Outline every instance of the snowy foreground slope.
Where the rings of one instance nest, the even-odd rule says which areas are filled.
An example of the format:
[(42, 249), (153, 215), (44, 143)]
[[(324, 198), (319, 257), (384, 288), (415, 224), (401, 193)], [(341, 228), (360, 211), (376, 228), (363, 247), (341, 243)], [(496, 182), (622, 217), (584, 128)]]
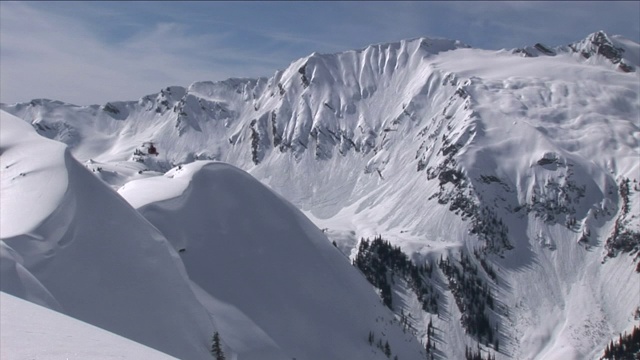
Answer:
[[(389, 342), (391, 353), (401, 359), (419, 358), (420, 346), (412, 335), (403, 333), (388, 309), (384, 307), (363, 276), (354, 269), (344, 255), (327, 240), (325, 235), (297, 209), (243, 171), (224, 163), (198, 161), (170, 171), (163, 176), (133, 181), (122, 187), (118, 192), (164, 234), (181, 255), (189, 276), (199, 287), (223, 301), (233, 305), (256, 323), (269, 337), (269, 341), (289, 351), (278, 358), (317, 359), (365, 359), (386, 358), (382, 352), (366, 344), (369, 331), (384, 343)], [(267, 358), (264, 349), (259, 358)]]
[[(221, 244), (207, 241), (202, 234), (240, 235), (252, 249), (242, 265), (262, 247), (260, 241), (241, 232), (272, 228), (269, 222), (254, 221), (225, 231), (220, 219), (196, 222), (198, 210), (215, 213), (218, 196), (201, 184), (236, 171), (219, 164), (204, 165), (194, 160), (221, 160), (245, 170), (298, 207), (353, 261), (363, 238), (378, 235), (400, 247), (415, 264), (435, 269), (422, 279), (437, 307), (424, 307), (415, 285), (397, 273), (386, 274), (393, 285), (391, 306), (399, 319), (408, 319), (410, 332), (422, 342), (435, 344), (434, 357), (464, 359), (466, 345), (503, 359), (573, 359), (598, 358), (609, 341), (639, 322), (640, 276), (638, 272), (640, 241), (640, 75), (640, 45), (621, 37), (598, 32), (571, 44), (554, 47), (539, 44), (511, 50), (491, 51), (471, 48), (456, 40), (420, 38), (335, 54), (312, 54), (267, 78), (194, 83), (188, 88), (173, 86), (134, 101), (82, 107), (43, 99), (21, 104), (0, 104), (0, 108), (30, 123), (40, 135), (67, 143), (71, 153), (99, 178), (119, 191), (178, 250), (189, 277), (204, 291), (228, 303), (257, 326), (256, 339), (265, 331), (274, 343), (284, 330), (262, 319), (265, 314), (249, 306), (240, 295), (243, 288), (227, 288), (217, 294), (211, 287), (229, 280), (203, 275), (206, 261), (192, 246), (216, 249)], [(497, 305), (478, 310), (469, 279)], [(257, 207), (249, 196), (243, 201), (252, 204), (250, 214), (271, 219), (270, 211)], [(278, 243), (274, 250), (297, 249), (298, 243)], [(25, 215), (38, 220), (51, 211), (44, 209)], [(437, 335), (429, 335), (428, 322), (432, 321)], [(236, 225), (243, 217), (226, 218)], [(225, 188), (224, 193), (238, 191), (236, 187)], [(148, 154), (152, 145), (159, 154)]]
[(2, 292), (0, 292), (0, 357), (7, 360), (22, 359), (67, 359), (72, 360), (97, 359), (175, 359), (167, 355), (114, 334), (62, 314)]
[[(421, 346), (411, 334), (404, 333), (390, 311), (384, 307), (367, 281), (303, 214), (243, 171), (224, 164), (199, 162), (157, 177), (130, 183), (123, 191), (136, 206), (144, 205), (142, 213), (158, 223), (156, 228), (132, 208), (116, 193), (100, 181), (71, 157), (64, 144), (42, 138), (26, 123), (2, 111), (1, 123), (2, 177), (1, 290), (42, 305), (180, 358), (188, 359), (209, 358), (210, 338), (218, 330), (229, 359), (384, 359), (383, 351), (367, 343), (370, 331), (402, 359), (421, 359)], [(10, 358), (23, 356), (7, 350)]]
[(0, 207), (2, 221), (0, 229), (1, 247), (1, 290), (8, 293), (62, 312), (70, 316), (175, 356), (190, 358), (206, 358), (213, 327), (208, 313), (191, 290), (183, 264), (162, 235), (112, 190), (97, 179), (72, 157), (64, 144), (42, 138), (26, 123), (2, 111), (0, 137), (2, 176)]

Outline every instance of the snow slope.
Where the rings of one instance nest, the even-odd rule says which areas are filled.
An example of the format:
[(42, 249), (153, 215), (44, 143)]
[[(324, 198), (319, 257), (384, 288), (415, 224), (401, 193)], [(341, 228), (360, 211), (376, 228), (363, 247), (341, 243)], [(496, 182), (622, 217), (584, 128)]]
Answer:
[[(2, 183), (1, 212), (7, 225), (2, 227), (2, 290), (181, 358), (210, 358), (208, 350), (214, 329), (220, 332), (225, 350), (231, 359), (334, 358), (365, 359), (386, 358), (382, 351), (366, 342), (370, 331), (390, 346), (394, 354), (405, 359), (420, 359), (421, 346), (412, 335), (403, 333), (390, 311), (383, 306), (372, 288), (348, 261), (304, 215), (245, 173), (228, 165), (199, 162), (166, 174), (129, 183), (126, 192), (137, 206), (146, 205), (142, 213), (160, 221), (160, 228), (154, 227), (115, 193), (72, 158), (64, 145), (41, 137), (26, 122), (2, 112)], [(60, 350), (82, 352), (84, 347), (79, 343)], [(8, 356), (23, 356), (15, 347), (7, 347)], [(11, 332), (29, 328), (10, 322)], [(100, 356), (113, 356), (107, 351), (95, 349)], [(172, 239), (175, 251), (158, 228)], [(39, 207), (41, 211), (29, 215), (28, 210)]]
[[(206, 161), (198, 161), (171, 170), (163, 176), (129, 182), (119, 190), (120, 194), (163, 233), (181, 255), (190, 278), (201, 288), (220, 300), (233, 305), (260, 326), (283, 353), (262, 352), (254, 358), (343, 359), (385, 359), (386, 355), (366, 342), (369, 332), (390, 345), (391, 353), (402, 359), (418, 359), (422, 349), (414, 337), (401, 331), (391, 312), (383, 306), (367, 281), (306, 217), (290, 204), (246, 173), (228, 164)], [(221, 328), (221, 337), (226, 338), (225, 329)]]
[(207, 358), (209, 342), (213, 329), (208, 313), (192, 292), (182, 263), (164, 237), (112, 190), (97, 179), (73, 158), (62, 144), (40, 137), (28, 124), (2, 111), (1, 116), (1, 137), (2, 194), (0, 198), (2, 262), (2, 291), (59, 310), (65, 314), (181, 358)]
[(0, 292), (0, 357), (7, 360), (22, 359), (140, 359), (174, 359), (172, 357), (119, 336), (73, 318), (10, 295), (4, 292)]

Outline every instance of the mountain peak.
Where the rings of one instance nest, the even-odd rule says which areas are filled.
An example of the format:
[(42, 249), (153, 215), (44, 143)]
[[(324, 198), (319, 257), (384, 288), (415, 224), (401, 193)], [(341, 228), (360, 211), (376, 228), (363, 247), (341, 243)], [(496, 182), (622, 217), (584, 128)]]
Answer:
[(615, 63), (620, 62), (624, 48), (616, 48), (607, 34), (603, 31), (598, 31), (589, 35), (584, 39), (576, 43), (569, 44), (570, 47), (574, 47), (574, 51), (578, 52), (579, 51), (583, 57), (588, 58), (595, 54), (601, 54)]
[(612, 64), (617, 65), (618, 69), (624, 72), (634, 72), (638, 65), (638, 44), (635, 44), (619, 36), (611, 36), (601, 30), (588, 35), (585, 39), (568, 45), (568, 47), (572, 52), (577, 53), (584, 59), (589, 59), (600, 56), (606, 59)]
[(623, 72), (635, 72), (635, 70), (640, 64), (640, 57), (639, 44), (624, 38), (619, 35), (609, 35), (605, 31), (601, 30), (590, 34), (583, 39), (564, 46), (551, 47), (540, 43), (530, 46), (513, 49), (511, 52), (515, 54), (520, 54), (525, 57), (552, 56), (563, 53), (577, 54), (584, 60), (591, 62), (602, 64), (614, 64), (615, 68)]

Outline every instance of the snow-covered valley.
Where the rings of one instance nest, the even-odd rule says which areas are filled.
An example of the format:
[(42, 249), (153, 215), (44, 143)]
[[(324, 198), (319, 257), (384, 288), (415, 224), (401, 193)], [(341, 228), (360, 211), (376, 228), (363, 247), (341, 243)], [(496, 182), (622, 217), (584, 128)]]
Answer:
[[(210, 358), (211, 336), (218, 331), (227, 359), (464, 359), (470, 349), (498, 359), (599, 359), (608, 343), (640, 322), (640, 44), (598, 32), (572, 44), (553, 48), (540, 44), (519, 49), (494, 51), (475, 49), (454, 40), (421, 38), (335, 54), (312, 54), (267, 78), (194, 83), (188, 88), (172, 86), (134, 101), (82, 107), (45, 99), (19, 104), (2, 104), (0, 230), (2, 241), (2, 291), (49, 308), (181, 359)], [(388, 242), (369, 242), (377, 236)]]

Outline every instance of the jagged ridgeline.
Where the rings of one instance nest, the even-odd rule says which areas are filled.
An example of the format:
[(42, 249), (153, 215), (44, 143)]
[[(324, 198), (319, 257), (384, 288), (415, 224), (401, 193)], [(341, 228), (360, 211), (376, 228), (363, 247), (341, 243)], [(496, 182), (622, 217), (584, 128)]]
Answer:
[[(405, 220), (418, 232), (428, 232), (430, 225), (425, 215), (435, 202), (458, 217), (483, 244), (483, 251), (500, 254), (513, 249), (520, 234), (513, 234), (516, 220), (532, 214), (549, 223), (569, 224), (581, 243), (592, 246), (602, 241), (603, 235), (594, 232), (589, 218), (616, 211), (618, 189), (608, 192), (624, 177), (633, 180), (638, 169), (614, 159), (630, 158), (634, 146), (624, 136), (637, 130), (632, 123), (638, 106), (633, 88), (624, 82), (637, 78), (636, 44), (598, 31), (584, 39), (565, 46), (553, 47), (541, 44), (490, 55), (455, 40), (420, 38), (334, 54), (310, 54), (268, 78), (197, 82), (188, 87), (170, 86), (136, 101), (111, 101), (104, 105), (81, 107), (42, 99), (15, 105), (0, 104), (3, 109), (32, 123), (41, 135), (66, 142), (81, 161), (137, 161), (142, 172), (165, 172), (175, 166), (197, 160), (214, 159), (232, 163), (266, 180), (299, 206), (334, 215), (343, 204), (323, 200), (326, 194), (352, 202), (384, 183), (412, 182), (412, 186), (398, 186), (398, 198), (409, 198), (410, 215), (402, 211), (376, 216), (386, 226), (397, 226)], [(632, 219), (634, 191), (630, 191), (630, 213), (611, 234), (611, 248), (631, 248), (620, 244), (637, 241), (637, 220)], [(100, 177), (118, 188), (127, 178), (96, 163), (102, 170)], [(590, 134), (591, 140), (575, 144), (568, 133)], [(149, 156), (144, 147), (153, 141), (160, 155)], [(331, 167), (332, 176), (326, 180), (312, 174)], [(598, 152), (597, 145), (611, 140), (610, 151)], [(616, 162), (616, 173), (596, 174)], [(612, 123), (612, 135), (600, 129), (600, 123)], [(511, 69), (503, 74), (483, 70), (493, 62), (488, 68)], [(607, 76), (603, 81), (589, 81), (589, 77)], [(548, 73), (554, 66), (563, 69), (557, 73)], [(304, 181), (290, 183), (290, 176)], [(591, 65), (585, 75), (584, 64)], [(358, 193), (354, 183), (362, 184)]]

